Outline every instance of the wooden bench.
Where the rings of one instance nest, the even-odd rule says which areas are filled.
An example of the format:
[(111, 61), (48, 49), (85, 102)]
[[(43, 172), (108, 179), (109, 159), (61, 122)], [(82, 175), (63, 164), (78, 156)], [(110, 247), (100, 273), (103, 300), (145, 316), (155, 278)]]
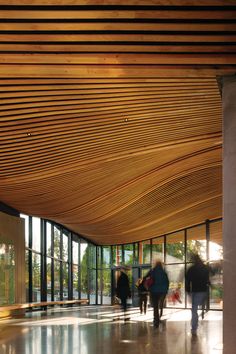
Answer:
[(81, 299), (79, 300), (69, 300), (49, 301), (38, 302), (28, 303), (22, 303), (7, 305), (0, 306), (0, 318), (2, 318), (9, 317), (14, 315), (16, 311), (21, 314), (23, 314), (25, 309), (33, 308), (38, 307), (44, 307), (58, 305), (63, 305), (84, 304), (88, 304), (90, 300), (86, 299)]

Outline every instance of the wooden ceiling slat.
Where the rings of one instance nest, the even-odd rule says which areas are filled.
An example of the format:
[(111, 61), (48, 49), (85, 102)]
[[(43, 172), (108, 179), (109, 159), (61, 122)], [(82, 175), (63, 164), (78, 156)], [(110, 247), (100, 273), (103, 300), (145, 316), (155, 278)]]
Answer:
[(168, 2), (165, 0), (129, 0), (128, 4), (126, 0), (105, 0), (107, 1), (101, 0), (34, 0), (32, 3), (32, 0), (21, 0), (20, 4), (18, 0), (0, 0), (0, 5), (15, 5), (19, 6), (20, 5), (29, 5), (33, 7), (45, 5), (49, 6), (82, 6), (86, 5), (93, 6), (120, 5), (125, 6), (130, 5), (128, 6), (134, 5), (139, 6), (143, 5), (148, 6), (190, 6), (194, 7), (203, 6), (231, 6), (235, 5), (235, 0), (168, 0)]
[(137, 93), (142, 92), (146, 92), (150, 93), (155, 92), (164, 92), (168, 91), (172, 94), (175, 92), (183, 92), (191, 90), (193, 92), (201, 92), (205, 93), (213, 91), (216, 92), (216, 88), (215, 85), (207, 84), (188, 84), (178, 85), (178, 88), (175, 88), (176, 84), (167, 84), (163, 85), (153, 84), (149, 85), (127, 84), (115, 84), (113, 85), (90, 85), (95, 87), (91, 87), (84, 85), (62, 85), (49, 86), (51, 85), (39, 86), (40, 85), (30, 86), (26, 85), (17, 87), (18, 86), (0, 86), (0, 93), (1, 101), (8, 102), (15, 100), (17, 102), (22, 99), (34, 97), (32, 98), (34, 99), (38, 97), (53, 96), (58, 97), (62, 96), (66, 97), (70, 94), (72, 96), (82, 94), (109, 93), (117, 93), (132, 92)]
[[(234, 33), (230, 34), (220, 34), (216, 33), (212, 34), (188, 34), (181, 34), (177, 33), (169, 34), (131, 34), (127, 33), (121, 34), (98, 34), (94, 33), (88, 34), (43, 34), (45, 33), (37, 34), (18, 34), (7, 34), (0, 34), (0, 42), (4, 43), (5, 42), (17, 43), (18, 42), (39, 42), (37, 43), (44, 42), (68, 42), (66, 43), (75, 42), (82, 42), (86, 43), (93, 42), (126, 42), (128, 46), (130, 41), (131, 43), (137, 42), (140, 43), (144, 42), (155, 43), (167, 42), (176, 43), (206, 43), (236, 43), (236, 36)], [(235, 12), (235, 21), (236, 19), (236, 10)]]
[(149, 93), (170, 92), (173, 96), (174, 92), (183, 93), (187, 91), (207, 93), (210, 92), (216, 92), (216, 88), (214, 85), (188, 84), (178, 85), (177, 89), (175, 84), (171, 85), (160, 85), (156, 84), (148, 85), (129, 85), (115, 84), (113, 85), (100, 85), (89, 88), (77, 85), (59, 86), (52, 87), (50, 86), (24, 86), (17, 88), (17, 86), (0, 86), (0, 91), (1, 103), (20, 102), (25, 100), (50, 99), (54, 96), (56, 98), (64, 97), (65, 98), (69, 96), (73, 98), (85, 94), (92, 95), (97, 93), (101, 94), (122, 93), (132, 93), (136, 94), (144, 92)]
[(127, 19), (131, 20), (144, 19), (172, 19), (193, 20), (197, 19), (204, 20), (208, 19), (215, 20), (231, 20), (236, 19), (236, 13), (235, 9), (229, 9), (219, 8), (219, 11), (205, 10), (176, 10), (172, 11), (168, 10), (123, 10), (75, 10), (74, 11), (68, 10), (35, 10), (19, 10), (21, 9), (13, 10), (1, 10), (1, 19), (28, 19), (32, 20), (41, 19), (61, 20), (72, 19), (76, 20), (81, 19)]
[(215, 65), (216, 64), (224, 65), (229, 64), (236, 64), (236, 54), (229, 53), (225, 54), (172, 54), (172, 57), (168, 54), (139, 54), (139, 57), (135, 54), (112, 54), (108, 53), (100, 54), (93, 54), (89, 53), (89, 54), (47, 54), (8, 54), (7, 56), (4, 54), (0, 54), (0, 64), (56, 64), (76, 64), (113, 65), (131, 64), (135, 65), (152, 64), (158, 65), (159, 64), (163, 64), (167, 65), (172, 64), (178, 65), (183, 64)]
[(41, 23), (34, 22), (30, 23), (26, 23), (22, 22), (16, 23), (15, 22), (11, 23), (0, 23), (0, 31), (34, 31), (32, 32), (41, 31), (60, 31), (58, 32), (67, 31), (116, 31), (121, 32), (128, 31), (136, 31), (140, 32), (145, 31), (165, 31), (169, 32), (174, 31), (181, 32), (179, 31), (193, 32), (191, 31), (199, 32), (203, 31), (210, 32), (231, 32), (236, 31), (236, 24), (232, 23), (194, 23), (164, 23), (160, 22), (146, 23), (141, 22), (137, 23), (115, 22), (79, 22), (70, 23), (66, 22), (54, 23), (53, 22)]
[(168, 78), (179, 77), (187, 77), (192, 78), (197, 77), (214, 78), (218, 75), (235, 74), (235, 66), (226, 65), (216, 66), (209, 66), (199, 65), (189, 66), (179, 65), (173, 66), (169, 65), (155, 65), (149, 66), (143, 65), (110, 65), (109, 67), (105, 65), (50, 65), (21, 65), (21, 69), (19, 72), (19, 66), (15, 64), (9, 65), (0, 65), (0, 77), (4, 78), (20, 78), (24, 77), (33, 78), (74, 78), (78, 77), (83, 78), (105, 78), (103, 77), (117, 78), (128, 77), (133, 78), (156, 77)]
[(82, 6), (86, 5), (93, 6), (120, 5), (125, 6), (130, 5), (128, 6), (134, 5), (138, 6), (142, 5), (149, 6), (180, 6), (190, 6), (194, 7), (203, 6), (230, 6), (235, 5), (235, 0), (168, 0), (168, 2), (165, 0), (129, 0), (128, 4), (126, 0), (105, 0), (107, 1), (101, 0), (34, 0), (32, 3), (32, 0), (22, 0), (20, 4), (18, 0), (0, 0), (0, 5), (29, 5), (33, 7), (38, 5), (57, 6)]
[(114, 86), (114, 84), (131, 85), (140, 84), (144, 85), (159, 84), (167, 85), (172, 84), (179, 85), (187, 84), (191, 83), (191, 84), (195, 83), (204, 85), (209, 83), (217, 87), (217, 85), (215, 77), (207, 77), (209, 78), (201, 77), (196, 77), (192, 78), (186, 77), (166, 77), (168, 78), (156, 77), (130, 78), (131, 77), (118, 78), (120, 77), (112, 78), (107, 77), (101, 78), (57, 78), (31, 78), (25, 77), (24, 79), (10, 78), (4, 78), (0, 77), (0, 85), (29, 85), (31, 84), (36, 85), (41, 85), (45, 84), (54, 86), (60, 84), (80, 84), (81, 86), (91, 84), (91, 88), (97, 85), (110, 85)]
[(94, 44), (93, 43), (85, 44), (77, 43), (75, 44), (72, 42), (65, 44), (46, 44), (42, 43), (38, 44), (33, 43), (18, 43), (16, 42), (12, 44), (6, 43), (0, 43), (0, 52), (34, 52), (38, 53), (43, 52), (69, 53), (74, 52), (90, 52), (97, 53), (101, 52), (105, 53), (109, 53), (113, 52), (118, 53), (124, 52), (137, 53), (141, 52), (146, 53), (150, 52), (153, 53), (197, 53), (201, 52), (206, 53), (236, 53), (236, 45), (233, 43), (227, 43), (227, 46), (223, 43), (206, 43), (209, 45), (201, 45), (197, 43), (192, 44), (186, 43), (181, 44), (177, 43), (167, 45), (163, 42), (161, 45), (154, 42), (150, 44), (138, 44), (140, 43), (126, 45), (118, 43), (114, 45), (115, 44), (107, 43), (106, 45), (98, 43)]

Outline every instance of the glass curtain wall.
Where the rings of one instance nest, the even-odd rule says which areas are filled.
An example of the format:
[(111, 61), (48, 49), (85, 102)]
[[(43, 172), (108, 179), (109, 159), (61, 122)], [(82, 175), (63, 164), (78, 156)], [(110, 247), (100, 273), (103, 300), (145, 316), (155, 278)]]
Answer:
[[(187, 269), (191, 264), (191, 256), (192, 252), (198, 252), (202, 259), (209, 265), (211, 277), (211, 285), (209, 293), (208, 305), (209, 309), (222, 309), (223, 285), (222, 261), (223, 257), (222, 238), (222, 220), (209, 221), (199, 225), (148, 240), (131, 244), (108, 246), (97, 246), (74, 234), (62, 227), (49, 221), (24, 215), (26, 228), (25, 233), (26, 255), (26, 281), (27, 301), (50, 301), (72, 299), (88, 299), (90, 304), (111, 304), (114, 293), (116, 279), (120, 266), (124, 264), (129, 267), (128, 274), (134, 294), (136, 279), (146, 274), (157, 258), (163, 261), (170, 280), (170, 287), (167, 299), (167, 306), (179, 308), (189, 307), (188, 299), (185, 293), (185, 274)], [(1, 283), (3, 284), (7, 275), (14, 267), (14, 262), (8, 263), (11, 256), (6, 256), (6, 245), (2, 245), (0, 252), (1, 269), (3, 269)], [(14, 301), (10, 296), (10, 282), (9, 291), (2, 286), (0, 297), (8, 296), (7, 302)], [(14, 253), (7, 244), (9, 250)]]
[[(97, 285), (97, 270), (96, 257), (97, 247), (62, 227), (49, 221), (25, 215), (21, 215), (25, 220), (26, 271), (26, 301), (31, 302), (52, 301), (72, 299), (89, 299), (91, 303), (96, 303)], [(89, 254), (90, 246), (92, 252)]]

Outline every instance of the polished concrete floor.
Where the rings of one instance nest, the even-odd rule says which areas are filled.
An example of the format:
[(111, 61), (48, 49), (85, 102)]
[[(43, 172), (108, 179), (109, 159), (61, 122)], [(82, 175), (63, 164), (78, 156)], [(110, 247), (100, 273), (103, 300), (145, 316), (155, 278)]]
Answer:
[(46, 312), (35, 312), (26, 314), (25, 318), (0, 321), (0, 354), (101, 354), (155, 354), (222, 354), (222, 312), (208, 312), (203, 320), (200, 320), (199, 328), (197, 337), (192, 337), (190, 329), (190, 318), (191, 314), (189, 310), (165, 310), (162, 323), (158, 329), (154, 328), (152, 324), (152, 312), (150, 308), (146, 315), (140, 315), (137, 308), (129, 309), (127, 316), (131, 319), (124, 321), (122, 313), (118, 307), (81, 306), (81, 307), (51, 309)]

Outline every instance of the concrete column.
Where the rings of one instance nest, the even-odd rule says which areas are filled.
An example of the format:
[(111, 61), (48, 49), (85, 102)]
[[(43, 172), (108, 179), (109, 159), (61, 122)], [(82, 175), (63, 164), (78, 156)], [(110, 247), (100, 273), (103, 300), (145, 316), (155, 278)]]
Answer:
[(231, 77), (224, 77), (222, 81), (223, 125), (223, 236), (224, 258), (224, 294), (223, 298), (224, 302), (223, 317), (223, 354), (235, 354), (236, 350), (236, 76)]

